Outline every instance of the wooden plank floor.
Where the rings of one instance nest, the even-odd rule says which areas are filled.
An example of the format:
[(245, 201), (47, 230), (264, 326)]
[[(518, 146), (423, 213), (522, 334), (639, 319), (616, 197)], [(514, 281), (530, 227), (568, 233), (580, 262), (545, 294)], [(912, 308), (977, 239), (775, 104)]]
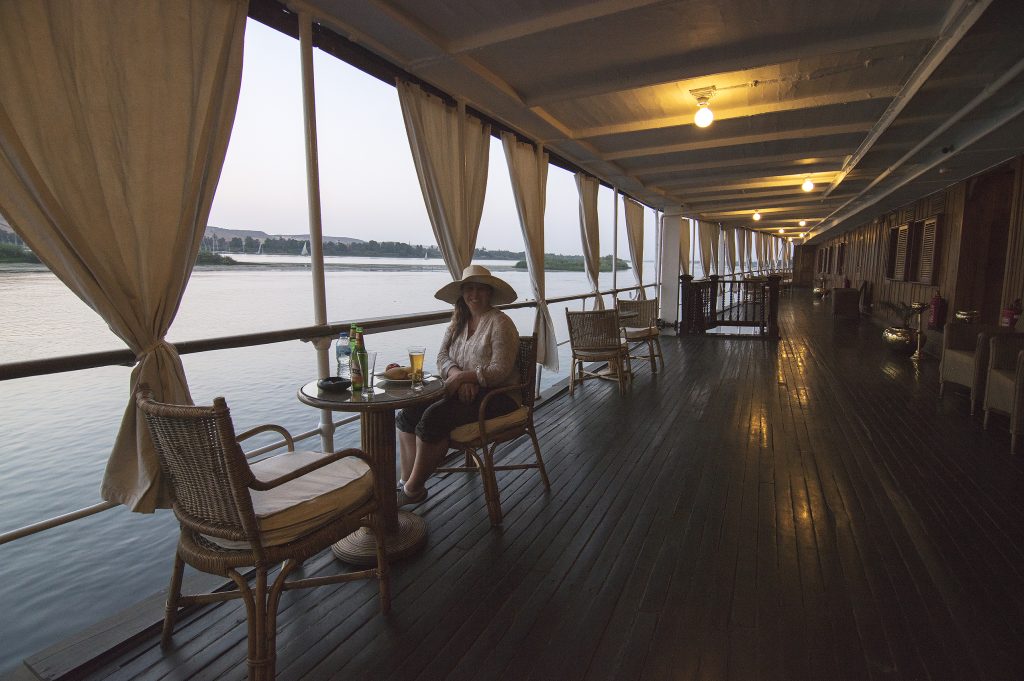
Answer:
[[(865, 321), (833, 324), (826, 307), (799, 292), (782, 300), (782, 342), (711, 338), (663, 339), (667, 368), (656, 376), (641, 364), (631, 392), (620, 399), (613, 383), (589, 382), (572, 397), (554, 399), (539, 415), (538, 426), (552, 486), (545, 494), (536, 473), (516, 471), (500, 476), (506, 525), (495, 531), (488, 522), (479, 481), (460, 473), (432, 479), (430, 500), (417, 509), (430, 525), (429, 547), (419, 556), (394, 565), (394, 604), (390, 616), (380, 617), (372, 585), (353, 584), (285, 594), (279, 622), (278, 669), (280, 679), (616, 679), (1020, 679), (1024, 669), (1024, 466), (1008, 454), (1006, 419), (995, 419), (988, 433), (968, 414), (967, 400), (954, 390), (938, 400), (935, 359), (916, 370), (909, 360), (885, 355), (878, 328)], [(244, 612), (236, 602), (205, 609), (179, 623), (174, 649), (164, 654), (151, 639), (91, 675), (90, 679), (243, 679), (246, 674)], [(308, 562), (306, 573), (326, 573), (340, 568), (327, 554)]]

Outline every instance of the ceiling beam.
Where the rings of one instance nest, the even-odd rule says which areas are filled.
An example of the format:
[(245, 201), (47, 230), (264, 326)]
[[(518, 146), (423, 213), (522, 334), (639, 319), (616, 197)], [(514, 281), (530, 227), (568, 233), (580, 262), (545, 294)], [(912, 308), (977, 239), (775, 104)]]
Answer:
[[(792, 196), (793, 192), (788, 188), (777, 188), (775, 189), (768, 189), (761, 191), (753, 191), (745, 190), (723, 193), (685, 194), (687, 205), (704, 203), (709, 204), (720, 200), (725, 201), (747, 199), (778, 199), (781, 197)], [(811, 198), (820, 200), (820, 196)]]
[(742, 180), (756, 182), (760, 179), (792, 178), (793, 189), (798, 191), (804, 179), (809, 177), (816, 184), (830, 181), (836, 171), (836, 163), (822, 163), (800, 168), (797, 173), (780, 172), (794, 169), (767, 165), (753, 169), (727, 169), (723, 172), (713, 173), (696, 173), (674, 178), (670, 177), (659, 181), (651, 180), (652, 184), (668, 187), (693, 186), (719, 186), (730, 189), (735, 181)]
[(456, 54), (479, 49), (584, 22), (603, 18), (649, 5), (661, 3), (665, 0), (601, 0), (593, 2), (584, 3), (576, 7), (550, 13), (524, 21), (505, 23), (496, 28), (459, 39), (450, 41), (446, 46), (448, 52)]
[[(984, 124), (964, 132), (962, 136), (951, 140), (950, 146), (955, 150), (953, 154), (944, 154), (940, 149), (914, 167), (914, 171), (903, 177), (892, 186), (868, 196), (862, 196), (860, 202), (843, 213), (830, 215), (818, 225), (815, 226), (815, 236), (831, 229), (856, 216), (864, 211), (938, 166), (949, 162), (951, 157), (962, 152), (1024, 113), (1024, 97), (1021, 97), (1014, 105), (1004, 110), (997, 116), (987, 120)], [(851, 205), (849, 201), (844, 207)]]
[[(720, 209), (724, 210), (747, 209), (751, 211), (764, 207), (777, 208), (787, 206), (793, 206), (795, 210), (806, 210), (814, 206), (804, 206), (800, 204), (812, 204), (821, 206), (818, 212), (824, 215), (830, 210), (829, 206), (823, 205), (823, 201), (820, 196), (777, 196), (774, 201), (768, 197), (762, 197), (740, 196), (732, 199), (705, 201), (695, 201), (687, 195), (687, 205), (695, 210), (712, 211)], [(836, 204), (840, 199), (836, 199), (830, 203)]]
[[(718, 186), (724, 190), (735, 189), (757, 189), (775, 187), (792, 187), (794, 194), (814, 196), (821, 193), (820, 186), (831, 178), (835, 171), (817, 173), (780, 175), (760, 177), (741, 176), (738, 182), (717, 182), (712, 179), (711, 186)], [(708, 180), (698, 177), (690, 181), (684, 182), (660, 183), (659, 186), (667, 190), (673, 190), (689, 188), (707, 188), (709, 184)], [(810, 177), (816, 184), (815, 191), (804, 193), (800, 186), (805, 177)]]
[(871, 149), (874, 144), (890, 126), (932, 74), (951, 52), (989, 6), (992, 0), (957, 0), (947, 16), (945, 24), (941, 33), (925, 56), (918, 64), (906, 82), (855, 152), (843, 167), (826, 191), (826, 196), (835, 190)]
[(870, 183), (835, 211), (837, 213), (883, 181), (933, 141), (974, 110), (1024, 71), (1024, 58), (1015, 64), (996, 80), (991, 83), (981, 92), (951, 116), (942, 124), (901, 157), (873, 179)]
[[(833, 92), (823, 95), (808, 97), (788, 99), (770, 103), (725, 109), (715, 108), (715, 120), (717, 121), (836, 105), (880, 99), (890, 99), (899, 92), (899, 86), (880, 86), (841, 92)], [(589, 138), (617, 134), (624, 134), (673, 127), (694, 125), (694, 110), (681, 115), (655, 118), (632, 122), (576, 129), (573, 135), (577, 138)], [(543, 107), (531, 107), (538, 110)]]
[(937, 32), (933, 26), (920, 26), (906, 29), (872, 32), (845, 37), (826, 32), (815, 37), (819, 39), (795, 43), (791, 41), (764, 40), (764, 49), (758, 50), (748, 42), (719, 46), (692, 54), (682, 52), (667, 59), (659, 59), (649, 63), (634, 63), (617, 65), (613, 71), (619, 76), (610, 77), (606, 70), (585, 74), (574, 73), (566, 82), (554, 83), (542, 89), (529, 92), (526, 97), (528, 106), (542, 106), (557, 102), (632, 90), (649, 86), (691, 79), (707, 79), (710, 85), (715, 75), (744, 71), (814, 57), (933, 40)]
[(776, 131), (723, 138), (710, 137), (700, 141), (658, 146), (630, 148), (603, 154), (602, 159), (613, 160), (701, 150), (785, 140), (802, 139), (865, 132), (871, 128), (873, 121), (861, 121), (852, 123), (847, 123), (794, 130)]
[(701, 161), (686, 163), (634, 168), (630, 170), (630, 174), (637, 177), (683, 172), (690, 170), (701, 171), (712, 169), (750, 166), (791, 164), (797, 166), (830, 161), (841, 162), (850, 152), (850, 148), (835, 148), (813, 152), (795, 152), (771, 155), (751, 156), (743, 156), (715, 161)]

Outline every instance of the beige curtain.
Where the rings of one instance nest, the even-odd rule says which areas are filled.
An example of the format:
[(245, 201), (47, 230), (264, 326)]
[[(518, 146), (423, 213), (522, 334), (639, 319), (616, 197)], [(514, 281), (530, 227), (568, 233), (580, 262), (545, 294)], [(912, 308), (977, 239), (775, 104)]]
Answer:
[(702, 220), (698, 222), (698, 234), (700, 249), (700, 255), (705, 279), (712, 274), (718, 274), (718, 268), (719, 224), (708, 222)]
[(599, 183), (596, 178), (580, 173), (575, 173), (575, 179), (579, 196), (579, 210), (581, 238), (587, 275), (595, 296), (595, 309), (604, 309), (604, 301), (598, 294), (599, 290), (600, 253), (599, 248), (599, 229), (597, 203)]
[(646, 299), (645, 291), (642, 287), (643, 247), (643, 230), (644, 226), (643, 205), (629, 198), (624, 198), (624, 209), (628, 243), (633, 270), (637, 285), (641, 287), (637, 294), (640, 299)]
[(692, 275), (691, 268), (691, 241), (692, 221), (688, 218), (680, 218), (680, 234), (679, 247), (680, 269), (682, 274), (687, 275)]
[(514, 135), (504, 131), (501, 136), (524, 240), (527, 263), (534, 297), (537, 302), (535, 328), (538, 335), (538, 348), (537, 361), (550, 371), (557, 371), (559, 367), (557, 341), (552, 320), (545, 299), (545, 273), (544, 264), (546, 188), (548, 169), (548, 155), (539, 147), (517, 141)]
[(731, 276), (736, 273), (736, 229), (732, 227), (727, 228), (722, 228), (722, 233), (724, 244), (724, 252), (725, 266)]
[(747, 229), (741, 229), (741, 269), (746, 272), (753, 272), (752, 259), (752, 232)]
[(104, 320), (138, 357), (130, 382), (127, 406), (102, 483), (101, 496), (145, 513), (167, 504), (155, 453), (133, 399), (139, 382), (149, 383), (159, 400), (191, 403), (181, 360), (164, 338), (174, 318), (197, 255), (225, 155), (238, 97), (247, 6), (246, 0), (194, 0), (169, 3), (162, 0), (46, 2), (38, 0), (0, 1), (0, 211), (41, 260)]
[(438, 247), (453, 279), (459, 279), (464, 268), (472, 262), (483, 207), (488, 171), (490, 126), (466, 114), (462, 103), (457, 107), (448, 106), (440, 99), (427, 93), (414, 84), (398, 80), (397, 89), (408, 138), (423, 197)]

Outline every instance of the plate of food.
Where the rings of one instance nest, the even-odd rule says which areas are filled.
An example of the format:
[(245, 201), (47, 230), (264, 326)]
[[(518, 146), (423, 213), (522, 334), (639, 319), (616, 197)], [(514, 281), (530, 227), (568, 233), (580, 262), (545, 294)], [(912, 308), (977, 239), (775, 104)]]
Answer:
[[(382, 371), (375, 372), (375, 376), (378, 381), (383, 381), (393, 385), (407, 385), (411, 384), (411, 374), (412, 368), (409, 366), (403, 366), (396, 363), (391, 363)], [(430, 378), (431, 374), (424, 372), (424, 380)]]

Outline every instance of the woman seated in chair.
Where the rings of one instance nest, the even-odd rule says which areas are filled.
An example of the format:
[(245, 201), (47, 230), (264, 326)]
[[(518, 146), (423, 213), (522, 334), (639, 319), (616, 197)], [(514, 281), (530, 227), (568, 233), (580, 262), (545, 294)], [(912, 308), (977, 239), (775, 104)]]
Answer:
[[(450, 431), (461, 425), (477, 421), (481, 403), (489, 390), (519, 383), (515, 365), (519, 341), (518, 331), (509, 316), (491, 306), (512, 303), (518, 297), (511, 286), (481, 266), (472, 265), (464, 269), (462, 278), (443, 287), (435, 294), (435, 298), (455, 305), (451, 322), (443, 338), (437, 359), (437, 369), (446, 382), (444, 399), (424, 407), (412, 407), (401, 410), (396, 419), (399, 437), (402, 478), (399, 482), (398, 506), (422, 502), (427, 496), (425, 482), (439, 465), (448, 449)], [(486, 417), (490, 419), (512, 412), (519, 406), (511, 395), (497, 395), (489, 402)]]

